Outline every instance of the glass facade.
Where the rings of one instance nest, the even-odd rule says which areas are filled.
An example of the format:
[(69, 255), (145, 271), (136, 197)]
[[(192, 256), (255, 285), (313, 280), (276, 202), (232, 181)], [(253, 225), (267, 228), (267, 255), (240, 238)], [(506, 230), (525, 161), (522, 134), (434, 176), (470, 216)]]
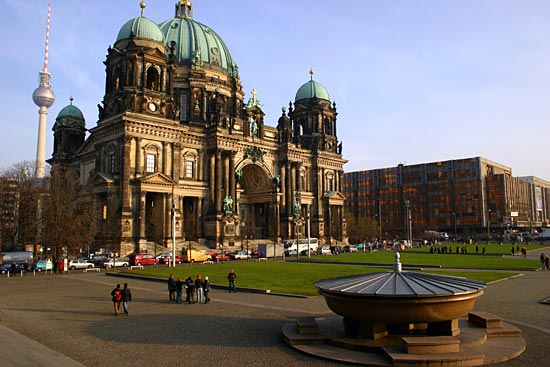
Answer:
[(480, 157), (420, 164), (346, 173), (343, 179), (343, 191), (346, 198), (346, 209), (356, 217), (372, 217), (378, 220), (382, 228), (382, 235), (386, 238), (406, 238), (407, 222), (405, 202), (409, 200), (414, 238), (421, 238), (426, 231), (445, 231), (452, 237), (456, 228), (458, 236), (465, 231), (483, 233), (489, 225), (494, 233), (518, 227), (528, 227), (533, 228), (549, 225), (548, 209), (550, 189), (550, 183), (539, 179), (513, 177), (511, 168), (502, 165)]

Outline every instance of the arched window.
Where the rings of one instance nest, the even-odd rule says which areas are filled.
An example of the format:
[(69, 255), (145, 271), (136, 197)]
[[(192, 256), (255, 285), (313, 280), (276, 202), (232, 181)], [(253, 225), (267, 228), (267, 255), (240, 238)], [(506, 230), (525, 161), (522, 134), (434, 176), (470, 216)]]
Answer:
[(116, 173), (116, 146), (112, 145), (111, 145), (107, 147), (105, 154), (105, 162), (104, 171), (110, 173)]
[(151, 90), (158, 91), (159, 89), (159, 74), (156, 68), (154, 67), (149, 67), (147, 70), (147, 75), (146, 84), (147, 88)]
[(331, 172), (330, 172), (326, 174), (326, 192), (334, 191), (334, 174)]

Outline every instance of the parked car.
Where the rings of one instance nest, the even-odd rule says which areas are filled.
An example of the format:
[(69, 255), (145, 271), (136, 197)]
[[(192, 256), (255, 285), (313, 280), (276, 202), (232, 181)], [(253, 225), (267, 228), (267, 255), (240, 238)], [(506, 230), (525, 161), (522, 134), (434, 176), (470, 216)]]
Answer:
[(53, 270), (53, 262), (50, 260), (39, 260), (35, 262), (34, 262), (31, 267), (31, 270), (34, 270), (40, 272), (40, 271)]
[(320, 248), (319, 253), (322, 255), (328, 256), (332, 255), (332, 252), (329, 246), (324, 246)]
[(247, 250), (240, 250), (235, 253), (230, 254), (230, 257), (235, 260), (251, 259), (251, 256)]
[[(11, 271), (11, 266), (13, 266), (9, 263), (2, 263), (4, 264), (0, 264), (0, 273), (3, 274), (7, 273)], [(24, 264), (20, 263), (18, 264), (16, 264), (15, 272), (18, 273), (25, 270), (25, 268)]]
[(225, 261), (230, 260), (230, 258), (229, 254), (225, 253), (221, 254), (217, 254), (215, 258), (218, 261)]
[[(158, 259), (160, 264), (165, 264), (172, 263), (172, 256), (170, 255), (166, 256), (164, 256)], [(175, 259), (177, 264), (181, 264), (183, 261), (183, 256), (179, 255), (176, 255)]]
[(79, 269), (94, 268), (95, 264), (85, 259), (78, 258), (69, 261), (68, 268), (71, 270)]
[(103, 263), (103, 265), (105, 268), (109, 268), (114, 266), (117, 267), (128, 267), (130, 262), (122, 260), (118, 259), (113, 259), (111, 258)]
[(155, 258), (153, 255), (146, 253), (134, 253), (129, 256), (129, 260), (128, 262), (130, 266), (153, 265), (155, 264)]
[(297, 254), (297, 250), (295, 249), (291, 249), (293, 250), (285, 250), (285, 256), (290, 257), (298, 255)]

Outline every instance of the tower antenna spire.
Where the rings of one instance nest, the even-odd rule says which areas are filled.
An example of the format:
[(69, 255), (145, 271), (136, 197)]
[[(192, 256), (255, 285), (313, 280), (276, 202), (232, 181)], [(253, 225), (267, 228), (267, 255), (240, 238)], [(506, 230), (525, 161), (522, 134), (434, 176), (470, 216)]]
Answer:
[(50, 31), (51, 11), (51, 3), (48, 3), (47, 21), (46, 34), (45, 48), (44, 61), (43, 70), (46, 71), (48, 70), (48, 65), (49, 45), (49, 35)]

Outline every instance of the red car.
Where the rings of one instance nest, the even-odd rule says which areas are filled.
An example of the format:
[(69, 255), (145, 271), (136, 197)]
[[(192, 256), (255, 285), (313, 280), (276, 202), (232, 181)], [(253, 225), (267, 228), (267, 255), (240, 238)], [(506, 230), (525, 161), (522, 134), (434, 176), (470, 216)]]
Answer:
[[(172, 256), (166, 256), (164, 257), (160, 257), (159, 259), (159, 263), (162, 264), (166, 264), (171, 263)], [(183, 257), (180, 255), (176, 255), (176, 262), (177, 264), (181, 264), (183, 261)]]
[(229, 254), (225, 253), (223, 254), (217, 254), (215, 258), (218, 261), (225, 261), (230, 260), (230, 258)]
[(129, 265), (131, 266), (150, 265), (154, 265), (155, 263), (155, 258), (153, 255), (146, 253), (140, 253), (138, 254), (131, 254), (129, 257)]

